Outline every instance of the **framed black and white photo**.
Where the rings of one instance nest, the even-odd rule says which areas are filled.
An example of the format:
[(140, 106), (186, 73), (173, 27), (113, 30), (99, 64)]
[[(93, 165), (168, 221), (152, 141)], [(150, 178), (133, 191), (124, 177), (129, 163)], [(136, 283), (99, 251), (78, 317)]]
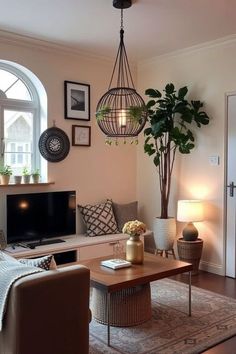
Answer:
[(91, 144), (91, 128), (92, 127), (88, 126), (72, 125), (72, 146), (90, 146)]
[(73, 119), (89, 121), (90, 119), (90, 85), (86, 84), (76, 83), (78, 82), (65, 81), (64, 84), (65, 107), (65, 119)]

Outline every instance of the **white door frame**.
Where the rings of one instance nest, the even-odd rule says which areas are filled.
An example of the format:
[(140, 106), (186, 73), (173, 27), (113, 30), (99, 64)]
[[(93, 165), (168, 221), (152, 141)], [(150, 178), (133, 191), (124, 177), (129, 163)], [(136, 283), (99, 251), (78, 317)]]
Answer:
[[(225, 150), (224, 159), (225, 163), (224, 170), (224, 208), (223, 212), (224, 222), (223, 228), (224, 240), (223, 248), (224, 246), (224, 274), (228, 276), (227, 263), (227, 217), (228, 213), (227, 206), (227, 200), (229, 193), (229, 189), (227, 186), (229, 181), (228, 180), (228, 127), (229, 123), (228, 116), (228, 101), (230, 96), (235, 96), (236, 98), (236, 91), (234, 91), (225, 94)], [(236, 259), (236, 250), (234, 258)], [(236, 188), (234, 192), (236, 193)]]

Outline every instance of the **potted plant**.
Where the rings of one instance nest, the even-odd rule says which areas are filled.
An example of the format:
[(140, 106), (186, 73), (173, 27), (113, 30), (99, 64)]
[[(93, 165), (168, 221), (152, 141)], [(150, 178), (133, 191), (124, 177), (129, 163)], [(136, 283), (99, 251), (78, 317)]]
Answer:
[[(160, 217), (155, 219), (154, 224), (154, 236), (157, 248), (167, 250), (173, 248), (174, 239), (176, 235), (175, 222), (175, 218), (169, 218), (168, 210), (171, 185), (171, 181), (173, 169), (177, 152), (184, 154), (189, 154), (194, 147), (195, 139), (191, 127), (195, 125), (199, 128), (203, 125), (209, 124), (209, 117), (206, 112), (202, 111), (203, 103), (200, 101), (188, 101), (186, 97), (188, 90), (187, 86), (181, 87), (177, 92), (173, 83), (169, 83), (165, 87), (163, 95), (160, 91), (151, 88), (146, 90), (145, 94), (151, 98), (146, 105), (148, 112), (148, 118), (149, 126), (144, 131), (145, 138), (144, 149), (145, 153), (153, 157), (153, 162), (157, 170), (159, 178), (159, 184), (161, 199), (161, 213)], [(171, 230), (167, 231), (170, 224)]]
[(30, 183), (30, 177), (31, 175), (28, 168), (25, 166), (22, 171), (23, 178), (23, 182), (26, 184)]
[(17, 184), (21, 184), (22, 178), (22, 176), (20, 175), (14, 175), (14, 183)]
[(11, 166), (7, 165), (2, 165), (0, 168), (0, 178), (1, 184), (5, 184), (3, 185), (9, 184), (10, 177), (12, 174), (12, 170)]
[(40, 174), (40, 170), (38, 168), (36, 169), (31, 173), (33, 181), (33, 183), (39, 183)]

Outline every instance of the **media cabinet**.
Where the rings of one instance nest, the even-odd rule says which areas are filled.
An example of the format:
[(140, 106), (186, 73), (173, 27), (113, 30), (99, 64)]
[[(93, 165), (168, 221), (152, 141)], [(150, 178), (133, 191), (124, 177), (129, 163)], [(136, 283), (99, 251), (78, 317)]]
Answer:
[(58, 265), (62, 265), (71, 264), (75, 262), (81, 261), (104, 256), (112, 256), (113, 252), (113, 248), (115, 244), (119, 242), (125, 246), (127, 240), (130, 236), (120, 233), (122, 234), (116, 234), (92, 237), (90, 237), (83, 235), (72, 235), (64, 237), (60, 237), (61, 240), (62, 238), (65, 242), (39, 246), (34, 249), (19, 247), (12, 248), (12, 246), (8, 246), (5, 251), (12, 256), (16, 258), (34, 258), (43, 256), (49, 254), (53, 254), (56, 262)]

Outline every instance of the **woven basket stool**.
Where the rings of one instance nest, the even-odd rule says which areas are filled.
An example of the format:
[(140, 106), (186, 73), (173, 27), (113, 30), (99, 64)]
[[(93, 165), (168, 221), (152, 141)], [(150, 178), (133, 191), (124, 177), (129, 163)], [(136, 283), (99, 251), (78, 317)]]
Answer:
[[(110, 294), (110, 325), (120, 327), (127, 327), (137, 325), (147, 321), (151, 318), (152, 314), (151, 305), (151, 298), (150, 283), (142, 285), (125, 289)], [(92, 299), (92, 314), (94, 319), (98, 322), (103, 324), (107, 324), (107, 293), (101, 289), (93, 288)]]
[(198, 239), (195, 241), (186, 241), (182, 239), (184, 238), (181, 238), (177, 240), (177, 245), (179, 257), (180, 260), (190, 263), (192, 263), (193, 267), (192, 275), (197, 275), (198, 273), (199, 264), (201, 257), (203, 245), (203, 241), (202, 239)]

